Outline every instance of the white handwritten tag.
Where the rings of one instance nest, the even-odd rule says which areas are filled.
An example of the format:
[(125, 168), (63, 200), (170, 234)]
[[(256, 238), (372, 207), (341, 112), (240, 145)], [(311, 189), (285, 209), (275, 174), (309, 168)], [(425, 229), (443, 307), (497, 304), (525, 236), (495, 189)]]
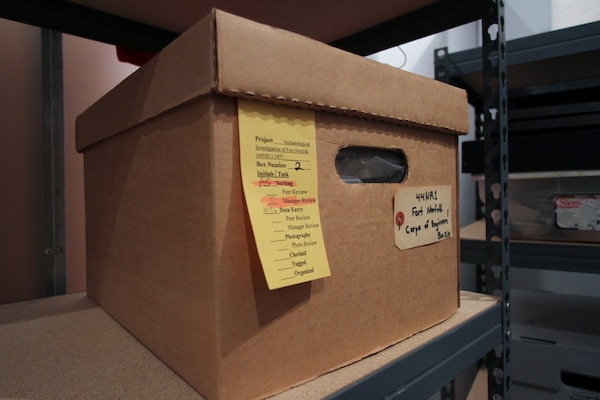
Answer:
[(399, 249), (404, 250), (437, 242), (452, 237), (452, 228), (451, 197), (452, 189), (450, 185), (443, 186), (411, 187), (399, 189), (394, 196), (394, 220), (395, 244)]

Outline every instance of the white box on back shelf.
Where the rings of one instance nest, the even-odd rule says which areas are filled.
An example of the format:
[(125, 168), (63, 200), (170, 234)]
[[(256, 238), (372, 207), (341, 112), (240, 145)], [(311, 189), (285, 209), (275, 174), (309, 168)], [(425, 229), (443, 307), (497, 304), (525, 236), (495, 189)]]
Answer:
[(596, 297), (581, 296), (514, 290), (512, 296), (512, 378), (512, 394), (514, 399), (539, 400), (587, 400), (600, 399), (600, 298)]
[[(600, 243), (600, 171), (591, 170), (589, 171), (574, 171), (515, 173), (509, 175), (510, 185), (509, 196), (511, 237), (518, 239), (543, 240), (554, 240), (558, 241)], [(478, 182), (479, 194), (481, 201), (485, 202), (485, 193), (484, 176), (476, 175), (472, 178)]]

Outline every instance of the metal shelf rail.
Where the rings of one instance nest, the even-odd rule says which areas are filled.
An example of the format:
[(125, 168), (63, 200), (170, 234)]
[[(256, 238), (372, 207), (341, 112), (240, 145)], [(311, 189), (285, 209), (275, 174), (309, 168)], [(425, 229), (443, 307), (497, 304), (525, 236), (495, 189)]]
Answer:
[[(564, 271), (600, 274), (600, 246), (573, 243), (533, 242), (521, 241), (511, 241), (511, 267), (516, 268), (523, 268)], [(464, 263), (483, 264), (485, 260), (485, 241), (461, 239), (461, 258)]]
[(51, 296), (65, 294), (67, 290), (66, 271), (66, 254), (65, 250), (66, 238), (65, 209), (64, 134), (63, 105), (63, 75), (62, 38), (58, 32), (42, 29), (41, 34), (42, 60), (42, 110), (43, 116), (42, 139), (44, 174), (44, 257), (44, 270), (46, 286), (46, 295)]
[[(0, 17), (25, 23), (123, 47), (152, 53), (157, 52), (177, 37), (177, 33), (154, 27), (68, 1), (60, 0), (0, 0)], [(481, 19), (482, 15), (494, 7), (494, 1), (486, 0), (438, 0), (431, 4), (330, 43), (333, 46), (361, 55), (368, 55), (404, 43), (457, 26)]]

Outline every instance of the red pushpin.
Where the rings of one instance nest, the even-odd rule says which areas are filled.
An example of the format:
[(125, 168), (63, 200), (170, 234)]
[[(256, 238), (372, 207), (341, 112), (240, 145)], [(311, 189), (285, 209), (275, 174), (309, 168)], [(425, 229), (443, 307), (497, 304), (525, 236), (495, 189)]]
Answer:
[(395, 219), (396, 223), (399, 227), (403, 225), (404, 221), (404, 215), (402, 211), (399, 211), (396, 215)]

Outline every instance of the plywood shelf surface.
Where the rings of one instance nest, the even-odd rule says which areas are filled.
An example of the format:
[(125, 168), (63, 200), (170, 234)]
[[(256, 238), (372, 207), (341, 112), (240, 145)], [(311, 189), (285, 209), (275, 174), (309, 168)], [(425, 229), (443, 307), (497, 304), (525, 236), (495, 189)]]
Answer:
[[(0, 306), (0, 399), (24, 399), (88, 398), (101, 399), (127, 398), (162, 399), (166, 398), (195, 399), (203, 398), (173, 372), (83, 293), (79, 293)], [(461, 291), (461, 308), (446, 321), (362, 360), (312, 380), (278, 395), (273, 399), (326, 398), (361, 381), (367, 381), (392, 364), (408, 357), (416, 350), (425, 348), (441, 339), (457, 333), (461, 328), (480, 320), (481, 330), (496, 330), (494, 310), (500, 306), (496, 297)]]

